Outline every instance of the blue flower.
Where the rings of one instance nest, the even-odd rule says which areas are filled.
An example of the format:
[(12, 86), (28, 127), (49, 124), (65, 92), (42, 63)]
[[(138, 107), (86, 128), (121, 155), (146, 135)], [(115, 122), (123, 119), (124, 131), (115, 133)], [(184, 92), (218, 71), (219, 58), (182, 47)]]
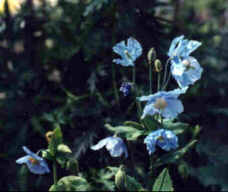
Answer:
[(112, 157), (118, 157), (122, 155), (123, 153), (125, 154), (125, 158), (129, 157), (128, 156), (128, 153), (127, 148), (122, 139), (118, 137), (112, 136), (114, 137), (108, 137), (99, 141), (98, 144), (95, 145), (90, 148), (93, 150), (98, 150), (104, 147), (104, 145), (109, 152)]
[(139, 42), (135, 39), (131, 37), (127, 39), (127, 44), (126, 46), (124, 41), (122, 41), (118, 43), (113, 47), (113, 51), (118, 54), (123, 58), (120, 59), (113, 59), (113, 62), (117, 64), (119, 64), (123, 66), (134, 66), (134, 62), (142, 53), (142, 48)]
[(154, 131), (149, 134), (144, 140), (144, 142), (147, 146), (147, 149), (149, 153), (150, 154), (154, 153), (156, 149), (156, 145), (157, 145), (161, 148), (166, 151), (170, 151), (170, 150), (178, 148), (178, 138), (173, 132), (169, 130), (160, 129), (155, 131)]
[(120, 91), (123, 92), (124, 97), (125, 96), (129, 95), (130, 91), (131, 91), (132, 83), (127, 82), (123, 82), (120, 88)]
[(188, 88), (189, 87), (186, 87), (182, 89), (174, 89), (176, 90), (165, 92), (167, 91), (161, 91), (154, 94), (148, 96), (144, 96), (137, 98), (140, 101), (147, 101), (147, 102), (144, 108), (143, 113), (141, 117), (142, 119), (147, 115), (161, 114), (165, 119), (172, 119), (176, 118), (178, 114), (183, 112), (183, 105), (182, 103), (178, 98), (179, 95), (185, 93)]
[(197, 41), (184, 39), (184, 38), (183, 34), (182, 36), (175, 38), (172, 42), (168, 52), (168, 56), (170, 57), (171, 61), (171, 71), (172, 75), (175, 79), (180, 87), (185, 87), (195, 83), (195, 82), (201, 78), (201, 73), (202, 75), (203, 70), (198, 62), (194, 57), (190, 56), (190, 54), (198, 48), (201, 44), (201, 43)]
[(31, 172), (35, 174), (42, 174), (49, 173), (50, 171), (47, 164), (45, 160), (34, 153), (27, 148), (28, 147), (23, 146), (23, 149), (27, 155), (17, 160), (16, 159), (16, 163), (21, 164), (26, 164), (30, 171)]

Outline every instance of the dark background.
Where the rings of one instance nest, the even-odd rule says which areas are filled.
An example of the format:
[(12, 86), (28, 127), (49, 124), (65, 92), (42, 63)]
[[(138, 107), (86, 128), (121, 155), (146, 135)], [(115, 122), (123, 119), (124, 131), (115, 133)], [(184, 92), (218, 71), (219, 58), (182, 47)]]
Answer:
[[(26, 168), (15, 163), (16, 159), (24, 155), (21, 147), (25, 145), (35, 152), (46, 147), (45, 133), (53, 129), (53, 122), (59, 122), (62, 128), (65, 142), (72, 148), (74, 156), (79, 162), (79, 168), (81, 172), (88, 172), (94, 168), (102, 168), (110, 164), (114, 165), (118, 162), (102, 151), (94, 152), (88, 148), (100, 139), (110, 135), (103, 125), (107, 122), (117, 126), (126, 120), (137, 120), (136, 107), (128, 108), (133, 100), (132, 96), (125, 97), (118, 91), (122, 81), (130, 78), (131, 71), (112, 63), (112, 59), (118, 57), (112, 51), (112, 47), (117, 43), (131, 36), (137, 39), (142, 45), (144, 54), (136, 63), (136, 82), (146, 91), (148, 87), (148, 67), (145, 63), (146, 54), (151, 47), (155, 47), (158, 57), (165, 63), (170, 42), (174, 37), (184, 34), (186, 38), (200, 41), (203, 45), (193, 55), (200, 63), (204, 70), (201, 80), (192, 86), (186, 95), (181, 97), (186, 111), (178, 118), (184, 122), (201, 126), (200, 140), (195, 149), (187, 155), (186, 175), (181, 175), (178, 171), (178, 167), (173, 167), (171, 173), (176, 190), (228, 190), (228, 139), (227, 124), (228, 108), (227, 103), (228, 77), (227, 60), (228, 4), (226, 0), (199, 0), (195, 1), (177, 0), (70, 0), (52, 1), (28, 0), (21, 4), (18, 10), (11, 8), (15, 2), (10, 0), (8, 11), (0, 7), (1, 12), (0, 23), (0, 156), (0, 190), (47, 190), (52, 183), (52, 176), (39, 176), (30, 174)], [(131, 150), (138, 150), (138, 161), (145, 162), (140, 153), (147, 153), (145, 148), (133, 146)], [(69, 172), (58, 169), (59, 176), (69, 175)], [(175, 80), (171, 80), (170, 89), (177, 87)]]

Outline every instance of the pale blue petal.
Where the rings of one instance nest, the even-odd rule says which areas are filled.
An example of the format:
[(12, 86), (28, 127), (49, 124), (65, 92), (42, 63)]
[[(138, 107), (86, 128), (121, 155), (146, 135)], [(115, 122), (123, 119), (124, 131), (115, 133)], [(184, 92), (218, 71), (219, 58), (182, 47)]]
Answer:
[(30, 171), (35, 174), (42, 174), (40, 175), (47, 173), (48, 173), (51, 171), (45, 167), (40, 165), (41, 164), (33, 164), (29, 161), (26, 162), (28, 163), (26, 163)]
[(142, 113), (141, 119), (142, 119), (146, 117), (146, 115), (151, 115), (152, 116), (157, 113), (159, 113), (159, 110), (155, 108), (154, 107), (154, 103), (150, 103), (152, 104), (146, 104), (146, 105), (143, 110), (143, 115)]
[(40, 157), (34, 153), (29, 149), (25, 146), (24, 146), (22, 147), (25, 152), (26, 153), (35, 159), (39, 161), (42, 161), (44, 159)]
[(127, 44), (128, 50), (130, 55), (132, 56), (134, 62), (141, 54), (142, 56), (142, 48), (139, 42), (135, 39), (131, 37), (130, 37), (127, 42)]
[(161, 113), (164, 118), (167, 119), (173, 119), (177, 117), (178, 115), (179, 114), (183, 112), (184, 108), (183, 109), (183, 104), (177, 99), (166, 99), (167, 106), (166, 107)]
[(173, 40), (169, 49), (168, 54), (169, 57), (173, 57), (175, 54), (175, 52), (174, 54), (175, 50), (180, 42), (180, 40), (181, 42), (184, 37), (184, 35), (180, 35), (182, 36), (177, 37), (174, 39)]
[(168, 130), (164, 130), (162, 134), (163, 140), (158, 140), (157, 144), (164, 150), (166, 151), (170, 151), (172, 149), (176, 149), (178, 146), (178, 139), (177, 137), (172, 131)]
[(95, 145), (90, 147), (90, 149), (94, 150), (98, 150), (102, 148), (107, 144), (111, 137), (106, 137), (108, 138), (103, 139), (98, 142), (99, 143)]
[(123, 140), (117, 137), (109, 137), (108, 142), (106, 144), (106, 149), (109, 150), (113, 149), (116, 145), (122, 141)]
[(117, 64), (121, 64), (120, 65), (128, 67), (129, 66), (134, 66), (134, 63), (132, 62), (133, 61), (127, 58), (125, 57), (127, 56), (123, 56), (122, 59), (113, 59), (113, 62)]
[(184, 46), (184, 49), (180, 52), (180, 56), (183, 57), (187, 57), (200, 46), (202, 45), (202, 43), (194, 40), (192, 40), (188, 41)]
[(193, 68), (191, 68), (187, 70), (185, 70), (185, 71), (181, 76), (177, 75), (173, 75), (173, 76), (177, 82), (180, 88), (181, 87), (185, 87), (195, 83), (196, 81), (200, 79), (202, 74), (203, 70), (197, 60), (193, 57), (189, 57), (187, 58)]
[(182, 88), (178, 88), (171, 91), (166, 92), (167, 94), (166, 93), (166, 98), (178, 98), (180, 94), (182, 94), (186, 93), (186, 92), (188, 89), (188, 87), (184, 87)]
[(173, 76), (179, 76), (183, 75), (184, 72), (186, 68), (185, 67), (181, 62), (181, 60), (179, 63), (175, 62), (172, 60), (171, 63), (171, 72)]
[(113, 51), (118, 54), (122, 57), (123, 57), (124, 53), (125, 49), (126, 51), (126, 46), (124, 41), (120, 41), (122, 42), (116, 44), (113, 48)]
[(16, 160), (17, 165), (18, 164), (22, 164), (27, 163), (28, 159), (29, 161), (30, 156), (28, 155), (25, 156), (20, 158)]

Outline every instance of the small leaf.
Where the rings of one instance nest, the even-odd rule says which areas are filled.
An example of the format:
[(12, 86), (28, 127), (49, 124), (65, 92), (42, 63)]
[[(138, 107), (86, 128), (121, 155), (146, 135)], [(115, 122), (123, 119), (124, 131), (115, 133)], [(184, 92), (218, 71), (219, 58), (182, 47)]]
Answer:
[(65, 153), (72, 153), (71, 149), (66, 145), (64, 144), (59, 144), (57, 148), (58, 152)]
[(143, 120), (144, 123), (146, 127), (150, 130), (154, 130), (161, 126), (161, 124), (152, 117), (150, 116), (146, 116)]
[(52, 185), (49, 190), (50, 191), (86, 191), (90, 190), (90, 186), (88, 182), (84, 178), (76, 176), (67, 176), (62, 178), (57, 182), (57, 184), (56, 185)]
[(136, 128), (136, 129), (143, 130), (144, 128), (140, 123), (132, 121), (126, 121), (125, 120), (124, 125)]
[(154, 185), (153, 186), (153, 191), (174, 191), (171, 178), (170, 177), (169, 173), (167, 168), (165, 168), (160, 174), (155, 181)]
[(152, 166), (155, 167), (156, 167), (160, 166), (164, 164), (173, 163), (175, 162), (182, 157), (183, 157), (186, 152), (194, 146), (197, 142), (197, 140), (193, 140), (184, 147), (174, 152), (171, 152), (162, 156), (162, 157), (157, 159)]
[(121, 137), (123, 137), (127, 139), (128, 140), (132, 140), (130, 141), (136, 140), (139, 136), (143, 135), (143, 131), (137, 129), (129, 126), (119, 126), (113, 127), (109, 124), (105, 124), (105, 127), (109, 130), (117, 134)]
[(58, 145), (62, 143), (62, 136), (63, 138), (60, 126), (57, 123), (55, 130), (54, 129), (53, 134), (48, 146), (48, 150), (49, 149), (52, 156), (55, 156), (56, 154)]
[(53, 160), (53, 158), (51, 154), (49, 149), (45, 149), (47, 150), (42, 150), (41, 153), (42, 153), (42, 157), (49, 160)]
[(139, 182), (133, 177), (127, 175), (126, 178), (126, 190), (129, 191), (145, 191), (145, 190)]

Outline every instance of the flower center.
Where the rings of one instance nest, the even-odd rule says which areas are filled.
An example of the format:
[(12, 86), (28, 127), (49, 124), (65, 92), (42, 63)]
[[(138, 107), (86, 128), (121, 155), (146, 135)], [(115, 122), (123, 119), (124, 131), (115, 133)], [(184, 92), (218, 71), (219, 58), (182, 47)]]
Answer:
[(161, 136), (160, 136), (156, 139), (162, 142), (163, 140), (164, 142), (164, 138)]
[(186, 70), (187, 71), (191, 69), (195, 69), (194, 66), (192, 66), (189, 60), (186, 59), (182, 61), (182, 64), (185, 66)]
[(124, 52), (128, 59), (132, 60), (132, 58), (128, 51), (126, 49)]
[(34, 165), (40, 164), (39, 163), (39, 161), (31, 157), (30, 156), (29, 161)]
[(167, 106), (167, 102), (162, 98), (157, 98), (159, 99), (156, 99), (154, 106), (156, 108), (160, 110), (161, 108), (161, 110), (165, 108)]

